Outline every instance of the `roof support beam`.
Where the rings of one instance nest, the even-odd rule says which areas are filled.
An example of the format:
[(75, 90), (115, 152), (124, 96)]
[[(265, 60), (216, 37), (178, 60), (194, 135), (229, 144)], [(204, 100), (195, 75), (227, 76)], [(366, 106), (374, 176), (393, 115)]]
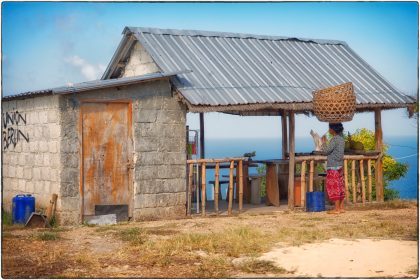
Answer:
[(200, 121), (200, 158), (205, 158), (205, 135), (204, 118), (204, 113), (200, 113), (199, 115)]
[(384, 196), (383, 173), (383, 165), (382, 161), (383, 153), (383, 136), (381, 122), (381, 111), (382, 110), (379, 109), (375, 110), (375, 145), (376, 151), (380, 152), (378, 159), (375, 164), (375, 171), (376, 193), (376, 198), (378, 202), (383, 202), (384, 200)]
[(286, 159), (286, 155), (288, 152), (288, 145), (287, 126), (287, 113), (284, 109), (281, 113), (282, 132), (282, 158), (285, 159)]
[(295, 165), (295, 119), (294, 112), (290, 111), (289, 114), (289, 168), (288, 190), (288, 208), (292, 210), (293, 208), (294, 210), (294, 187)]

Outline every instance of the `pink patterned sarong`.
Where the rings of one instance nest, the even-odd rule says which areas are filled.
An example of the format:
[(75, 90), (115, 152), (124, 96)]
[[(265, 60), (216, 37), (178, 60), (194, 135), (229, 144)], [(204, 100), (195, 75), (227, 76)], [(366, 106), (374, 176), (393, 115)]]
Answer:
[(345, 193), (344, 180), (342, 174), (342, 168), (341, 168), (337, 170), (327, 170), (326, 184), (326, 188), (328, 196), (331, 201), (335, 201), (344, 199), (345, 197)]

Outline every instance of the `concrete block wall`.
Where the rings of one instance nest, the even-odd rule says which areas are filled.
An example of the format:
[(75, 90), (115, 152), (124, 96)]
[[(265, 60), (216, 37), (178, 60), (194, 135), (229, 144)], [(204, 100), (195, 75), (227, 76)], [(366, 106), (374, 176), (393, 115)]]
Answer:
[(138, 42), (136, 42), (131, 51), (130, 57), (122, 73), (122, 77), (128, 77), (147, 74), (152, 73), (159, 72), (159, 68), (157, 66), (154, 62), (152, 58), (146, 51), (142, 45)]
[[(2, 102), (3, 156), (2, 170), (3, 174), (3, 202), (6, 209), (10, 211), (12, 198), (17, 194), (33, 194), (36, 198), (37, 208), (46, 208), (52, 193), (58, 193), (57, 216), (61, 224), (76, 224), (81, 222), (80, 215), (82, 203), (80, 191), (80, 155), (81, 139), (79, 134), (80, 106), (84, 99), (109, 100), (123, 99), (132, 100), (133, 138), (133, 157), (135, 164), (133, 176), (133, 216), (135, 220), (177, 217), (184, 217), (186, 209), (186, 156), (185, 152), (186, 142), (186, 107), (173, 97), (169, 81), (163, 80), (110, 89), (92, 91), (76, 95), (56, 96), (41, 96)], [(7, 137), (9, 133), (20, 133), (21, 134), (15, 146), (17, 137)]]
[(2, 165), (3, 187), (3, 203), (6, 211), (11, 211), (11, 206), (12, 198), (18, 194), (33, 194), (36, 199), (36, 209), (46, 208), (53, 192), (59, 194), (60, 189), (61, 167), (60, 158), (61, 140), (59, 96), (40, 96), (22, 99), (6, 101), (2, 101), (2, 152), (3, 158)]
[(80, 148), (81, 142), (79, 134), (79, 117), (80, 111), (77, 97), (74, 95), (70, 95), (61, 97), (60, 102), (61, 117), (60, 122), (61, 134), (60, 161), (63, 168), (61, 174), (60, 199), (57, 204), (58, 211), (60, 219), (60, 223), (65, 224), (74, 224), (81, 223), (81, 209), (82, 203), (80, 191), (81, 190), (80, 183)]
[(79, 94), (76, 96), (65, 96), (61, 103), (62, 111), (61, 125), (62, 129), (61, 163), (63, 167), (61, 188), (62, 198), (61, 208), (63, 212), (61, 215), (66, 223), (76, 223), (81, 221), (79, 216), (82, 202), (80, 198), (80, 160), (78, 162), (80, 145), (78, 126), (80, 114), (80, 105), (84, 99), (107, 100), (132, 100), (133, 138), (133, 158), (135, 162), (135, 167), (133, 171), (133, 216), (135, 220), (175, 217), (184, 217), (186, 209), (186, 157), (185, 152), (186, 142), (186, 106), (180, 103), (172, 96), (171, 87), (168, 80), (163, 80), (110, 89), (97, 90)]

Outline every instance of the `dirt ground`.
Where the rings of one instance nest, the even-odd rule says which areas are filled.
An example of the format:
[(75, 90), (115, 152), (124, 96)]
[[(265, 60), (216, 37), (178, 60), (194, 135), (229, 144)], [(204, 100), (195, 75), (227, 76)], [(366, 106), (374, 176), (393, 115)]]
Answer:
[[(243, 214), (231, 217), (195, 217), (187, 219), (160, 221), (134, 222), (110, 226), (85, 226), (62, 227), (51, 229), (27, 229), (15, 226), (2, 226), (2, 277), (7, 278), (231, 278), (272, 277), (279, 278), (312, 277), (399, 277), (417, 278), (418, 274), (418, 244), (417, 203), (396, 201), (383, 204), (374, 204), (364, 207), (350, 208), (345, 214), (329, 215), (324, 212), (318, 213), (279, 211)], [(331, 260), (336, 262), (329, 266)]]
[(382, 240), (360, 239), (355, 240), (331, 239), (320, 243), (308, 244), (298, 247), (282, 247), (274, 249), (269, 252), (264, 254), (260, 259), (265, 260), (270, 260), (290, 271), (295, 271), (294, 276), (304, 277), (319, 276), (333, 278), (345, 278), (349, 277), (360, 278), (384, 278), (395, 277), (402, 278), (411, 276), (409, 272), (415, 268), (418, 264), (417, 241), (387, 240)]

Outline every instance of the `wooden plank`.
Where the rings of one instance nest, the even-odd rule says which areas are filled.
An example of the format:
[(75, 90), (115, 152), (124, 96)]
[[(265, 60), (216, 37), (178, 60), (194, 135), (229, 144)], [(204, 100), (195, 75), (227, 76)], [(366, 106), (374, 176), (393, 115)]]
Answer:
[(193, 164), (189, 164), (189, 175), (188, 186), (187, 211), (187, 215), (189, 216), (191, 215), (192, 191), (193, 182), (194, 168)]
[(234, 165), (234, 161), (231, 161), (230, 167), (229, 182), (229, 192), (228, 211), (228, 215), (231, 215), (232, 213), (233, 194), (233, 188), (234, 180), (233, 175)]
[(309, 192), (313, 192), (313, 188), (314, 172), (314, 160), (311, 160), (310, 163), (309, 181)]
[(288, 190), (288, 205), (289, 209), (294, 209), (294, 187), (295, 165), (295, 119), (294, 112), (290, 111), (292, 112), (289, 112), (289, 162), (289, 169)]
[(348, 160), (344, 160), (344, 182), (346, 193), (346, 200), (347, 204), (349, 201), (349, 197), (350, 193), (349, 195), (348, 178), (348, 168), (347, 170), (348, 164)]
[(356, 171), (355, 173), (356, 168), (355, 164), (355, 160), (352, 160), (351, 166), (352, 172), (352, 190), (353, 198), (353, 202), (355, 205), (357, 200), (356, 193)]
[(368, 173), (368, 198), (369, 202), (372, 202), (372, 176), (371, 165), (371, 161), (369, 158), (368, 163), (367, 171)]
[(241, 212), (243, 207), (243, 161), (239, 161), (239, 165), (238, 163), (239, 169), (239, 212)]
[(267, 164), (266, 167), (266, 194), (267, 198), (266, 201), (266, 205), (270, 206), (271, 205), (278, 207), (280, 206), (279, 193), (278, 180), (277, 169), (276, 164)]
[(214, 202), (216, 215), (220, 214), (219, 213), (219, 179), (220, 163), (216, 163), (215, 172), (215, 181), (214, 185), (215, 189), (214, 194)]
[[(307, 161), (313, 160), (318, 161), (325, 161), (327, 160), (327, 156), (321, 155), (309, 155), (305, 156), (295, 156), (295, 162), (301, 162), (306, 160)], [(344, 159), (351, 160), (359, 160), (364, 159), (362, 160), (372, 159), (376, 159), (379, 157), (377, 156), (356, 155), (344, 155)]]
[(382, 202), (384, 201), (383, 170), (383, 164), (382, 160), (383, 154), (383, 136), (381, 122), (381, 110), (376, 108), (375, 113), (375, 147), (378, 152), (380, 152), (379, 158), (376, 160), (375, 169), (376, 194), (377, 200), (378, 202)]
[(364, 164), (363, 160), (361, 160), (359, 161), (360, 169), (360, 176), (362, 192), (362, 204), (365, 205), (366, 196), (365, 191), (365, 185), (364, 168)]
[(209, 163), (221, 163), (226, 162), (237, 161), (241, 160), (244, 161), (248, 161), (248, 158), (246, 157), (232, 157), (232, 158), (214, 159), (195, 159), (187, 160), (187, 163), (204, 163), (202, 162)]
[(288, 146), (287, 127), (287, 112), (283, 110), (282, 113), (281, 119), (282, 127), (282, 158), (285, 159), (287, 158), (286, 154), (288, 153)]
[(205, 211), (206, 199), (206, 162), (202, 163), (202, 170), (201, 174), (202, 182), (202, 216), (204, 216), (206, 215)]
[(306, 189), (306, 161), (303, 161), (301, 165), (301, 206), (304, 207), (305, 207), (305, 203)]

